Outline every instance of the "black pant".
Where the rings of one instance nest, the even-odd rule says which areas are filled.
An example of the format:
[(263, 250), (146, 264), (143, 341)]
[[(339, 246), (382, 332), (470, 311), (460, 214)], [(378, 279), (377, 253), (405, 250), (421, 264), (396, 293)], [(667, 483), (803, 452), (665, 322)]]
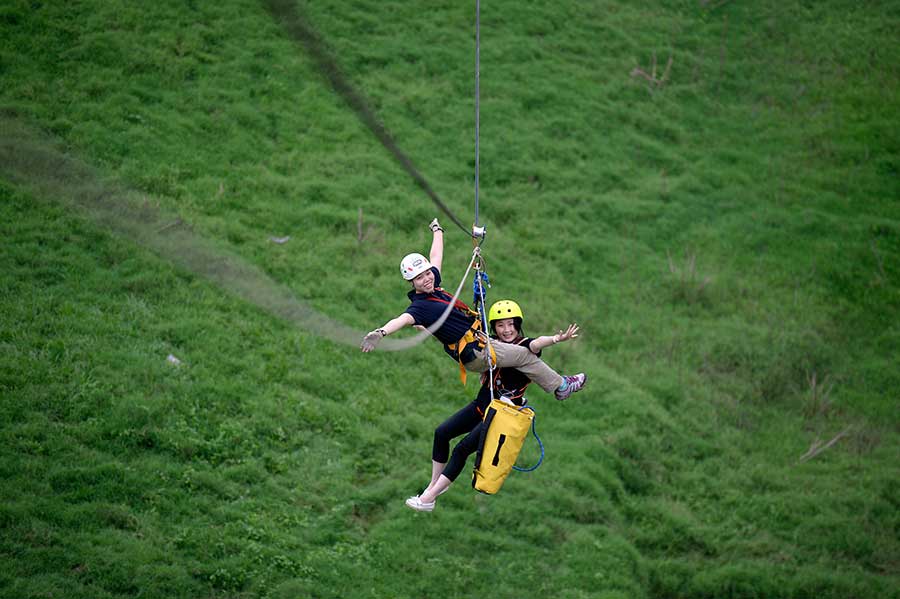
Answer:
[[(439, 463), (447, 463), (442, 474), (452, 481), (456, 479), (462, 470), (469, 456), (477, 451), (483, 424), (483, 418), (484, 412), (490, 402), (490, 390), (484, 385), (475, 400), (455, 413), (435, 429), (432, 459)], [(469, 433), (454, 448), (450, 457), (450, 439)]]

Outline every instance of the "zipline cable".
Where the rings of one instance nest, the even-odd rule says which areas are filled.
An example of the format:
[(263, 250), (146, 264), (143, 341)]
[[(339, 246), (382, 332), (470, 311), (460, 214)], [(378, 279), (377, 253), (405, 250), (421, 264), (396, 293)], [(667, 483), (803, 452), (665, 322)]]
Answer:
[(264, 0), (264, 4), (270, 12), (283, 26), (292, 39), (301, 43), (319, 71), (330, 84), (334, 90), (349, 106), (359, 119), (391, 154), (440, 210), (469, 237), (473, 233), (460, 221), (438, 196), (415, 166), (410, 158), (398, 147), (396, 142), (386, 128), (378, 119), (364, 96), (352, 86), (341, 70), (337, 62), (326, 48), (323, 40), (299, 12), (296, 0)]
[[(481, 239), (479, 244), (484, 242), (484, 229), (479, 226), (479, 214), (480, 206), (479, 202), (480, 164), (480, 0), (476, 0), (476, 37), (475, 60), (475, 149), (474, 216), (473, 241), (480, 235)], [(484, 288), (484, 283), (487, 278), (482, 268), (483, 258), (476, 267), (475, 282), (476, 289), (479, 293), (479, 310), (486, 339), (486, 347), (489, 363), (488, 375), (491, 401), (494, 399), (494, 363), (490, 356), (492, 355), (491, 348), (489, 323), (486, 312)]]
[(480, 138), (480, 0), (476, 0), (476, 51), (475, 74), (475, 197), (474, 195), (475, 202), (474, 223), (477, 228), (479, 225), (479, 194), (480, 160), (479, 146)]

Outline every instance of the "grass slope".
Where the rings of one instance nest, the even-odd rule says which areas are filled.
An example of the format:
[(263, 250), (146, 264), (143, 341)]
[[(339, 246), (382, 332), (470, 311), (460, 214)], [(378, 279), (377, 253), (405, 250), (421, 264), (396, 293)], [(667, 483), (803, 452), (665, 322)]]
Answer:
[[(473, 494), (462, 477), (431, 515), (412, 514), (400, 502), (427, 482), (432, 427), (469, 399), (439, 348), (433, 342), (409, 353), (363, 355), (293, 323), (178, 254), (192, 246), (149, 246), (67, 200), (77, 186), (52, 190), (32, 173), (59, 179), (61, 162), (49, 159), (22, 175), (11, 139), (28, 129), (37, 144), (86, 164), (87, 187), (103, 198), (137, 194), (162, 213), (177, 215), (194, 238), (244, 260), (327, 318), (364, 332), (404, 308), (395, 262), (408, 250), (426, 251), (433, 205), (332, 90), (262, 2), (38, 2), (11, 0), (0, 8), (0, 337), (0, 499), (0, 597), (515, 597), (897, 597), (900, 581), (897, 390), (900, 386), (900, 112), (896, 2), (614, 2), (545, 4), (499, 1), (482, 4), (481, 190), (493, 300), (511, 296), (523, 303), (529, 332), (543, 333), (576, 319), (585, 329), (581, 340), (546, 353), (559, 370), (589, 372), (590, 386), (564, 405), (533, 392), (548, 458), (539, 471), (511, 477), (495, 498)], [(301, 6), (344, 70), (441, 197), (464, 222), (472, 218), (474, 11), (469, 5), (358, 0)], [(445, 279), (456, 283), (469, 252), (464, 235), (449, 228)]]

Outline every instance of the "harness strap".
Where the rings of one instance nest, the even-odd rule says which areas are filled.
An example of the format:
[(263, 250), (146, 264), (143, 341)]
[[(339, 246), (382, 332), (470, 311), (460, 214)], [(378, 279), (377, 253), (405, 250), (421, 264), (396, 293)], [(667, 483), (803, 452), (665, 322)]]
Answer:
[[(457, 298), (454, 303), (454, 307), (468, 316), (475, 317), (479, 314), (463, 302)], [(430, 301), (435, 301), (446, 304), (450, 304), (450, 301), (430, 294), (426, 299)], [(435, 287), (435, 291), (440, 291), (446, 294), (446, 291), (439, 287)]]
[[(463, 302), (457, 298), (453, 305), (458, 310), (468, 316), (476, 318), (470, 328), (457, 343), (447, 344), (448, 349), (456, 352), (460, 370), (460, 378), (464, 386), (467, 380), (467, 372), (462, 360), (462, 354), (466, 346), (470, 343), (476, 343), (479, 350), (483, 349), (485, 345), (484, 333), (481, 330), (481, 322), (478, 317), (478, 313)], [(450, 305), (450, 301), (430, 294), (426, 299), (430, 301), (434, 301)], [(496, 354), (492, 346), (490, 353), (491, 361), (492, 365), (496, 364)], [(434, 290), (446, 293), (443, 289), (438, 287)]]
[[(530, 385), (532, 381), (528, 380), (519, 388), (511, 391), (503, 387), (502, 377), (503, 369), (498, 368), (495, 374), (492, 382), (493, 386), (492, 388), (500, 394), (512, 400), (516, 400), (524, 397), (526, 389)], [(483, 385), (489, 378), (488, 373), (482, 373), (481, 381)], [(524, 345), (525, 338), (520, 338), (513, 343), (520, 346)]]
[[(486, 345), (484, 333), (480, 330), (481, 324), (479, 320), (476, 320), (471, 327), (458, 342), (451, 344), (447, 344), (448, 348), (456, 352), (460, 370), (460, 378), (464, 386), (467, 380), (467, 371), (462, 360), (462, 355), (465, 348), (469, 343), (476, 343), (477, 350), (483, 350)], [(496, 366), (496, 353), (493, 347), (490, 347), (490, 367)]]

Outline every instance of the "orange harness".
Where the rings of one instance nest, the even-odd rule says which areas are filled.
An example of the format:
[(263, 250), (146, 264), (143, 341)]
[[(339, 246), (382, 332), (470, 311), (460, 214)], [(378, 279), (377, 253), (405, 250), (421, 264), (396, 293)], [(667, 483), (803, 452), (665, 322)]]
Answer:
[[(487, 343), (487, 337), (481, 329), (482, 325), (478, 313), (470, 308), (463, 302), (457, 299), (453, 306), (468, 316), (474, 317), (474, 321), (470, 329), (455, 343), (445, 345), (449, 350), (456, 352), (460, 370), (460, 378), (464, 386), (467, 380), (467, 372), (462, 361), (462, 355), (465, 348), (469, 343), (475, 343), (478, 351), (483, 350)], [(492, 345), (490, 349), (491, 366), (496, 366), (496, 354)], [(431, 295), (427, 299), (433, 301), (449, 304), (450, 302), (441, 298)], [(438, 290), (443, 291), (443, 289), (435, 288)]]

